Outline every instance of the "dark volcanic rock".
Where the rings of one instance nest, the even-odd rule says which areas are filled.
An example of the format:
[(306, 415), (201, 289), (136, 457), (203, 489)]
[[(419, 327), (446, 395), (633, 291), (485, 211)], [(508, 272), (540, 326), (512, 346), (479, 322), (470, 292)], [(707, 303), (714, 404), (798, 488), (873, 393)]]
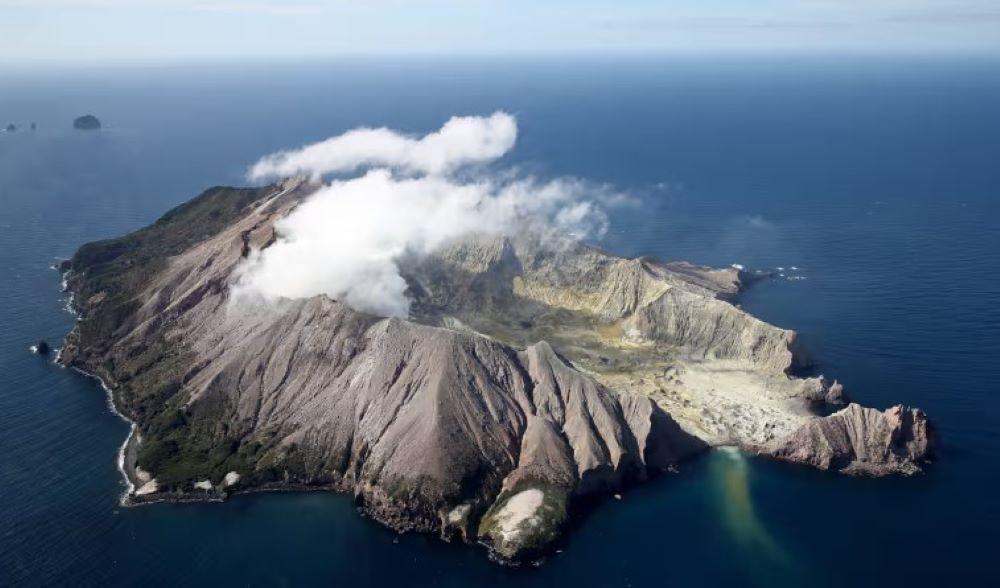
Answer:
[(17, 127), (13, 123), (9, 123), (5, 129), (7, 133), (12, 133), (17, 131)]
[(80, 130), (99, 130), (102, 125), (98, 118), (89, 114), (87, 115), (81, 116), (75, 119), (73, 123), (74, 128)]
[(50, 351), (50, 347), (48, 343), (44, 340), (40, 340), (33, 348), (35, 353), (42, 355), (47, 355)]

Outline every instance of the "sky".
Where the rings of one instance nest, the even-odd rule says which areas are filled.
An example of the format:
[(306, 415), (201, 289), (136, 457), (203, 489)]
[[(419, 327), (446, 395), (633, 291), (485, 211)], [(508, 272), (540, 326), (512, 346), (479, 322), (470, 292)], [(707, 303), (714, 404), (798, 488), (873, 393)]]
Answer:
[(379, 0), (0, 0), (0, 64), (91, 61), (179, 61), (273, 57), (320, 57), (346, 55), (425, 54), (466, 55), (704, 53), (830, 53), (948, 55), (961, 54), (1000, 55), (1000, 0)]

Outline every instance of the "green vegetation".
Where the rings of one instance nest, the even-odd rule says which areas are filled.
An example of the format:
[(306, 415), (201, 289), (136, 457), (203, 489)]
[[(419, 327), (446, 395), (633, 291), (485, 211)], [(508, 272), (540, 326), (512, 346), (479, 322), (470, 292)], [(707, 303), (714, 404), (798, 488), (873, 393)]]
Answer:
[(241, 485), (256, 486), (278, 482), (319, 483), (327, 480), (318, 480), (309, 475), (305, 457), (294, 444), (277, 450), (277, 438), (273, 433), (264, 435), (262, 439), (244, 439), (241, 434), (230, 432), (228, 426), (207, 415), (202, 415), (198, 421), (181, 408), (171, 407), (157, 414), (144, 429), (138, 453), (138, 464), (145, 470), (153, 473), (163, 490), (191, 490), (195, 482), (206, 479), (218, 485), (229, 471), (235, 471), (241, 475)]
[(273, 192), (273, 188), (231, 188), (215, 187), (166, 213), (153, 225), (119, 238), (85, 244), (62, 268), (70, 271), (70, 286), (86, 319), (78, 322), (75, 335), (78, 347), (101, 359), (98, 366), (82, 362), (86, 369), (110, 374), (116, 382), (116, 401), (139, 425), (142, 436), (138, 457), (139, 466), (155, 474), (163, 489), (188, 490), (195, 481), (209, 479), (218, 484), (229, 470), (246, 475), (259, 460), (262, 449), (259, 444), (241, 445), (227, 427), (207, 414), (195, 419), (181, 408), (185, 399), (176, 398), (192, 361), (186, 352), (160, 338), (151, 338), (141, 350), (125, 357), (101, 352), (124, 332), (134, 329), (133, 316), (140, 303), (139, 297), (148, 283), (164, 266), (168, 259), (217, 234), (245, 214), (247, 207)]
[(169, 257), (180, 253), (194, 245), (217, 234), (241, 215), (248, 206), (271, 192), (273, 188), (232, 188), (216, 187), (208, 190), (196, 198), (169, 211), (154, 224), (122, 237), (85, 244), (62, 266), (62, 270), (72, 270), (70, 286), (74, 293), (79, 308), (87, 309), (88, 305), (100, 305), (100, 313), (88, 313), (87, 319), (77, 325), (80, 346), (100, 349), (103, 343), (115, 340), (114, 336), (129, 320), (138, 307), (136, 296), (163, 267)]
[(252, 188), (213, 187), (195, 198), (169, 211), (151, 225), (122, 237), (84, 244), (62, 268), (87, 275), (77, 293), (83, 301), (100, 292), (104, 292), (109, 299), (134, 293), (160, 270), (168, 257), (183, 252), (192, 246), (217, 234), (242, 215), (247, 206), (259, 200), (272, 191), (272, 187)]
[(212, 423), (197, 423), (182, 408), (170, 407), (156, 415), (144, 429), (138, 453), (138, 465), (155, 475), (162, 488), (169, 490), (190, 490), (195, 482), (207, 479), (218, 485), (229, 471), (237, 471), (244, 483), (254, 484), (280, 480), (289, 469), (298, 474), (304, 474), (305, 470), (293, 447), (288, 452), (289, 456), (280, 463), (256, 472), (257, 464), (265, 460), (268, 448), (259, 441), (242, 442), (239, 435), (226, 436), (227, 426), (212, 428)]
[[(502, 493), (480, 521), (477, 535), (491, 539), (495, 550), (506, 557), (521, 558), (530, 557), (543, 552), (554, 541), (559, 537), (560, 531), (568, 516), (569, 496), (568, 489), (542, 482), (524, 480), (513, 489)], [(530, 489), (540, 490), (543, 494), (542, 503), (533, 517), (519, 523), (520, 536), (516, 545), (501, 545), (502, 538), (499, 533), (497, 516), (511, 498), (521, 492)]]

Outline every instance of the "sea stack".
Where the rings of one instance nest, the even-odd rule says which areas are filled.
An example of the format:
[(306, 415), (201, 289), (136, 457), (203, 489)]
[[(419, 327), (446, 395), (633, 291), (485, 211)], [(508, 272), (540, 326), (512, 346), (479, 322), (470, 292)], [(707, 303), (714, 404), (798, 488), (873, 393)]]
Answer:
[(47, 355), (50, 351), (50, 347), (48, 343), (44, 340), (39, 340), (33, 348), (34, 352), (39, 355)]
[(76, 130), (99, 130), (102, 126), (98, 118), (93, 115), (87, 114), (88, 115), (81, 116), (75, 119), (73, 125)]
[(12, 122), (5, 127), (6, 132), (11, 133), (16, 132), (17, 128)]

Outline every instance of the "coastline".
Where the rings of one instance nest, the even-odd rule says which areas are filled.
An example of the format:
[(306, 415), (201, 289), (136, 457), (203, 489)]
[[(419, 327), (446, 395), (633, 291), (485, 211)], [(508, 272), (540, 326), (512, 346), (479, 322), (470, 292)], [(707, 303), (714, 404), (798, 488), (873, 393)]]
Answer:
[[(222, 502), (232, 495), (271, 492), (291, 492), (330, 491), (347, 493), (346, 489), (335, 484), (314, 486), (299, 484), (272, 483), (264, 486), (229, 490), (198, 490), (191, 492), (156, 492), (140, 496), (135, 493), (142, 483), (135, 474), (137, 455), (137, 445), (139, 440), (137, 424), (118, 409), (115, 403), (113, 390), (102, 377), (76, 366), (68, 366), (61, 362), (63, 346), (55, 350), (54, 363), (63, 368), (68, 368), (90, 379), (96, 380), (105, 394), (106, 404), (112, 414), (129, 424), (129, 430), (118, 450), (116, 458), (116, 465), (125, 487), (117, 502), (121, 507), (134, 507), (162, 503), (203, 503)], [(68, 270), (61, 273), (61, 291), (69, 293), (64, 309), (74, 316), (74, 330), (81, 319), (79, 313), (74, 307), (75, 293), (69, 289)], [(52, 265), (52, 269), (59, 271), (58, 265)]]
[[(116, 461), (118, 470), (125, 484), (125, 489), (119, 498), (119, 505), (123, 507), (132, 507), (158, 503), (205, 502), (222, 502), (227, 496), (237, 492), (205, 491), (178, 493), (172, 492), (157, 492), (146, 495), (136, 495), (135, 492), (139, 481), (134, 475), (137, 456), (137, 445), (138, 439), (137, 424), (117, 409), (114, 403), (113, 392), (103, 379), (76, 366), (72, 366), (71, 369), (84, 376), (97, 381), (106, 394), (107, 404), (110, 412), (129, 424), (130, 428), (128, 434), (118, 450)], [(260, 491), (275, 490), (281, 489), (261, 488)], [(288, 490), (295, 490), (298, 488), (288, 488)]]
[[(119, 449), (116, 462), (119, 471), (125, 483), (126, 487), (118, 502), (123, 506), (129, 506), (131, 497), (136, 487), (134, 481), (127, 468), (127, 461), (135, 462), (135, 442), (137, 427), (136, 423), (119, 411), (115, 405), (111, 388), (101, 378), (78, 367), (72, 365), (71, 369), (87, 377), (97, 381), (106, 394), (107, 405), (111, 413), (115, 415), (130, 425), (129, 432)], [(55, 361), (59, 361), (58, 355)]]
[[(105, 392), (107, 405), (110, 412), (130, 425), (130, 430), (119, 448), (116, 462), (119, 471), (125, 483), (125, 490), (118, 501), (121, 506), (129, 506), (129, 500), (136, 487), (134, 481), (128, 472), (126, 463), (129, 453), (133, 464), (135, 460), (135, 445), (134, 440), (136, 436), (137, 424), (116, 408), (112, 389), (102, 378), (95, 374), (86, 371), (76, 366), (65, 366), (61, 361), (63, 348), (58, 348), (53, 362), (62, 367), (68, 367), (86, 377), (96, 380)], [(69, 270), (61, 273), (61, 290), (69, 294), (65, 307), (65, 310), (74, 316), (74, 328), (81, 319), (79, 314), (74, 307), (75, 293), (69, 290), (68, 280)], [(59, 270), (58, 266), (54, 264), (53, 269)]]

